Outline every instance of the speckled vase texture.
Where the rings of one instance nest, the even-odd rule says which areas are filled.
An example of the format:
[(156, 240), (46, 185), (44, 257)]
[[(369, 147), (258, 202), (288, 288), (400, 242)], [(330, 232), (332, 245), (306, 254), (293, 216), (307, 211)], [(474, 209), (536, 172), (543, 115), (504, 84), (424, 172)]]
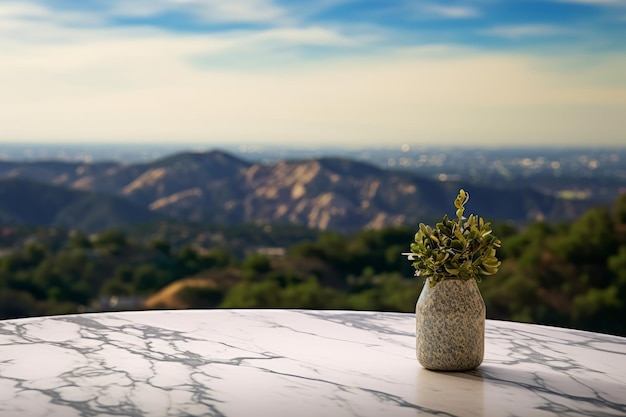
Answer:
[(416, 305), (416, 352), (417, 358), (421, 365), (428, 369), (442, 371), (462, 371), (476, 368), (482, 363), (484, 355), (484, 342), (486, 307), (475, 280), (446, 279), (439, 282), (431, 288), (427, 279)]

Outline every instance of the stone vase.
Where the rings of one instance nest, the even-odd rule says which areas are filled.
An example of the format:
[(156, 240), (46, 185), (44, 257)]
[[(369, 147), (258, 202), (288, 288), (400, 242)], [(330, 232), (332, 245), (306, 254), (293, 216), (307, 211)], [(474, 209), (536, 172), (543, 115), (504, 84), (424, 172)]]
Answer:
[(431, 288), (427, 279), (416, 305), (416, 356), (421, 365), (428, 369), (440, 371), (461, 371), (474, 369), (482, 363), (484, 355), (484, 342), (486, 307), (475, 280), (444, 279)]

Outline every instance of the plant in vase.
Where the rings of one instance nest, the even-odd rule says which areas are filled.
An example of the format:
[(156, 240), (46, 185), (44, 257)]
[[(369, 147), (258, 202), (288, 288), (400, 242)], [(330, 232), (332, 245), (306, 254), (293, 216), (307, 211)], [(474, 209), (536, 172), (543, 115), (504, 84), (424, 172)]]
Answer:
[(427, 369), (447, 371), (457, 371), (473, 369), (482, 364), (484, 353), (484, 333), (486, 313), (485, 305), (477, 285), (482, 277), (496, 274), (500, 264), (496, 256), (496, 250), (501, 244), (500, 240), (492, 234), (491, 224), (474, 214), (464, 218), (465, 205), (469, 199), (469, 194), (461, 189), (454, 202), (457, 219), (449, 219), (447, 215), (433, 228), (421, 223), (410, 248), (412, 252), (404, 254), (413, 264), (417, 276), (425, 277), (426, 281), (416, 305), (416, 355), (420, 363)]

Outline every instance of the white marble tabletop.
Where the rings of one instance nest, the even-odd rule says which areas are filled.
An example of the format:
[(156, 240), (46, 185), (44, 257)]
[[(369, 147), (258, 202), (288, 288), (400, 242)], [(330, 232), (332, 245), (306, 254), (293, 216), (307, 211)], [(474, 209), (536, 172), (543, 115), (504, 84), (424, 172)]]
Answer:
[(0, 321), (0, 416), (260, 416), (409, 416), (424, 415), (451, 416), (626, 416), (626, 338), (558, 328), (487, 320), (485, 361), (477, 370), (461, 373), (439, 373), (422, 369), (415, 357), (415, 315), (394, 313), (290, 310), (188, 310), (82, 314)]

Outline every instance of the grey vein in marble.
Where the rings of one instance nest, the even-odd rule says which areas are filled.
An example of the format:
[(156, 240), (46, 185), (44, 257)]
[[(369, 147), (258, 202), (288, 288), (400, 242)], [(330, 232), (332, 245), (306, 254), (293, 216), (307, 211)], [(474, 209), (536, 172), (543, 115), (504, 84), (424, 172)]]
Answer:
[(86, 314), (0, 321), (0, 416), (300, 416), (407, 416), (426, 415), (449, 416), (626, 416), (626, 339), (607, 335), (500, 321), (487, 321), (484, 363), (476, 370), (462, 373), (438, 373), (422, 369), (415, 357), (415, 317), (411, 314), (363, 312), (287, 310), (192, 310)]

